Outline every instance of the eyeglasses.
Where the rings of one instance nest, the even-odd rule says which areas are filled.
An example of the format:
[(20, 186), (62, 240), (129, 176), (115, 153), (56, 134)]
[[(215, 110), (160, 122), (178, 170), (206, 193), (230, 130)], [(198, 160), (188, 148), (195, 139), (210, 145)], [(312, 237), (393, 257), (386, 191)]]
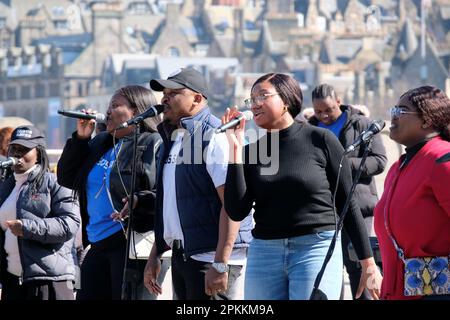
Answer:
[(419, 114), (418, 112), (406, 111), (404, 108), (396, 106), (390, 109), (390, 114), (391, 118), (399, 118), (401, 115), (406, 114)]
[(245, 105), (248, 109), (249, 108), (253, 105), (256, 104), (258, 105), (264, 102), (268, 98), (272, 96), (279, 95), (279, 93), (265, 93), (252, 98), (248, 98), (244, 100)]

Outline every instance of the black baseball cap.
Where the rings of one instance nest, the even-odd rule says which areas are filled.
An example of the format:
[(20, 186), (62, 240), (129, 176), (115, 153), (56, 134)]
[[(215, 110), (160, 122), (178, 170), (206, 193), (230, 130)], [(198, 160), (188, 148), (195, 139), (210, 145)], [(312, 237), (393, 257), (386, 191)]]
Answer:
[(150, 86), (152, 90), (157, 91), (162, 91), (166, 88), (171, 89), (181, 89), (186, 88), (198, 93), (202, 94), (203, 97), (208, 98), (208, 88), (206, 80), (202, 74), (198, 71), (192, 68), (184, 68), (179, 70), (173, 74), (169, 76), (167, 80), (161, 79), (152, 79), (150, 82)]
[(42, 133), (35, 127), (31, 125), (25, 126), (19, 126), (13, 131), (11, 136), (10, 145), (15, 144), (24, 146), (24, 147), (32, 149), (40, 145), (45, 147), (45, 139)]

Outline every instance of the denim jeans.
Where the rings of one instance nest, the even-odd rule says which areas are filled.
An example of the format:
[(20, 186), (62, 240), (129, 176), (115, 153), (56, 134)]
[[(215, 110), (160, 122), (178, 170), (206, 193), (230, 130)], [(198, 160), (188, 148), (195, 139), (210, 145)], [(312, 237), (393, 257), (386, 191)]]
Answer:
[[(334, 231), (324, 231), (318, 233), (290, 238), (269, 240), (253, 239), (249, 247), (245, 280), (245, 300), (306, 300), (310, 298), (315, 279), (322, 265), (333, 236)], [(339, 299), (342, 283), (342, 270), (343, 266), (341, 242), (339, 237), (332, 257), (327, 266), (319, 287), (327, 296), (330, 301)]]

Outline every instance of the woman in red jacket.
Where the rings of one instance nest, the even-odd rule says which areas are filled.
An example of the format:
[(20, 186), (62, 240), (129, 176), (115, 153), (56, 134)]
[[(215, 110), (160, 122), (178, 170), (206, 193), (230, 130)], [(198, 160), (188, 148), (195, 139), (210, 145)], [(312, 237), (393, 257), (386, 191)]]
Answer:
[[(450, 180), (450, 99), (439, 89), (429, 86), (423, 86), (409, 91), (402, 95), (396, 106), (391, 109), (391, 117), (390, 138), (406, 147), (406, 152), (390, 169), (385, 181), (384, 193), (375, 210), (375, 228), (380, 244), (384, 275), (381, 291), (381, 299), (416, 299), (426, 297), (450, 299), (448, 260), (450, 252), (450, 194), (448, 185)], [(440, 259), (428, 260), (423, 257), (441, 257)], [(437, 275), (435, 281), (430, 280)]]

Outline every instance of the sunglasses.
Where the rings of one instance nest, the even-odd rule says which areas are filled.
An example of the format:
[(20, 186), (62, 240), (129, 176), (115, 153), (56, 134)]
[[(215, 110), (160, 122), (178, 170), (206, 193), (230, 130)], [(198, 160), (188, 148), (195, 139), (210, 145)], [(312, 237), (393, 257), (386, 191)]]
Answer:
[(398, 118), (402, 115), (407, 114), (419, 114), (418, 112), (414, 112), (405, 110), (405, 108), (397, 106), (395, 106), (390, 109), (390, 114), (391, 118)]

